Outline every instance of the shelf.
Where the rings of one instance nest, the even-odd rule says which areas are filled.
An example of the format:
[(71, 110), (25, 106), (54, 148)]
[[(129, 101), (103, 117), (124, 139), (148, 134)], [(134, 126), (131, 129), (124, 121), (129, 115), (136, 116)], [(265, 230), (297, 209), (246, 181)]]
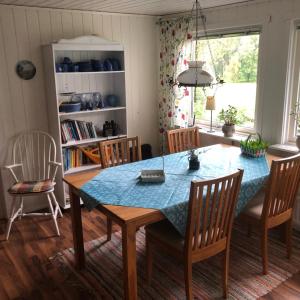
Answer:
[(72, 75), (89, 74), (112, 74), (125, 73), (124, 69), (119, 71), (98, 71), (82, 72), (56, 72), (56, 75), (66, 74), (68, 75)]
[(119, 134), (121, 135), (106, 137), (101, 137), (89, 139), (85, 139), (76, 141), (71, 141), (65, 144), (62, 144), (63, 149), (65, 147), (77, 146), (79, 145), (90, 144), (102, 141), (113, 139), (122, 138), (127, 136), (124, 134)]
[[(49, 123), (49, 131), (58, 143), (60, 148), (57, 159), (64, 163), (63, 153), (71, 147), (77, 148), (81, 146), (85, 147), (89, 146), (93, 147), (97, 147), (100, 142), (112, 139), (125, 138), (127, 133), (128, 121), (126, 99), (125, 65), (124, 61), (125, 57), (124, 48), (122, 44), (104, 39), (94, 36), (85, 36), (72, 39), (62, 39), (58, 42), (43, 47), (44, 64), (45, 70), (49, 70), (45, 74), (45, 83), (47, 86), (47, 107)], [(69, 91), (80, 94), (97, 92), (101, 92), (101, 95), (108, 95), (112, 93), (118, 96), (120, 100), (117, 107), (107, 107), (100, 109), (71, 112), (58, 112), (58, 105), (62, 99), (60, 93)], [(61, 137), (61, 128), (60, 123), (69, 119), (75, 121), (92, 123), (98, 130), (102, 129), (102, 124), (108, 120), (114, 120), (118, 126), (120, 134), (116, 136), (106, 137), (102, 137), (100, 132), (96, 138), (90, 138), (79, 140), (71, 139), (71, 135), (78, 138), (72, 127), (68, 128), (69, 134), (65, 132), (71, 140), (63, 145)], [(64, 68), (70, 72), (56, 72), (56, 62), (60, 62), (64, 57), (68, 57), (75, 61), (87, 62), (93, 59), (102, 61), (107, 58), (117, 59), (120, 63), (119, 68), (110, 69), (111, 71), (98, 70), (91, 68), (91, 64), (87, 64), (88, 68), (76, 68), (77, 72), (71, 72), (75, 68)], [(62, 180), (58, 180), (55, 191), (59, 205), (65, 209), (70, 208), (70, 197), (68, 193), (69, 188)], [(89, 164), (74, 168), (63, 170), (59, 169), (59, 176), (76, 176), (82, 172), (97, 172), (102, 167), (98, 164), (93, 165), (90, 161)], [(85, 134), (84, 137), (94, 136), (96, 135)], [(89, 72), (79, 72), (79, 70), (85, 70)], [(77, 125), (76, 130), (80, 129)]]
[(107, 111), (111, 111), (124, 110), (127, 108), (125, 107), (110, 107), (108, 108), (97, 109), (93, 110), (79, 111), (67, 113), (59, 113), (59, 115), (60, 117), (69, 116), (79, 115), (88, 114), (102, 113)]
[(89, 165), (84, 165), (77, 167), (71, 168), (64, 172), (64, 175), (75, 174), (73, 173), (78, 173), (90, 170), (99, 169), (101, 168), (101, 164), (91, 164)]

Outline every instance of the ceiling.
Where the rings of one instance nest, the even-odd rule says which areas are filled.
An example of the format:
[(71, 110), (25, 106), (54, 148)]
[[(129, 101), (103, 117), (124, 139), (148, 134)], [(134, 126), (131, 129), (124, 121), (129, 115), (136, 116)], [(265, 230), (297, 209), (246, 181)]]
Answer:
[[(37, 7), (54, 8), (67, 9), (84, 10), (117, 13), (139, 14), (154, 15), (158, 16), (182, 12), (186, 11), (190, 11), (195, 1), (193, 0), (0, 0), (0, 3), (4, 4)], [(221, 6), (237, 3), (255, 1), (253, 0), (199, 0), (201, 7), (205, 8)]]

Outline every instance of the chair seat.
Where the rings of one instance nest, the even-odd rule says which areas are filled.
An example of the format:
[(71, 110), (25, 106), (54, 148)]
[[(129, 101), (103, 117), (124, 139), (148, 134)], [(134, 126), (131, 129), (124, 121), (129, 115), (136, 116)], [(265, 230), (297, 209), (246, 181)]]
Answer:
[(262, 190), (257, 193), (257, 194), (248, 204), (243, 212), (245, 214), (249, 216), (259, 220), (261, 218), (263, 207), (265, 194), (264, 190)]
[[(172, 224), (167, 220), (164, 220), (147, 226), (146, 227), (147, 234), (164, 243), (166, 243), (176, 249), (180, 251), (184, 251), (184, 245), (185, 239), (178, 232)], [(208, 235), (208, 231), (206, 231), (205, 237), (205, 241), (207, 241)], [(211, 234), (212, 237), (214, 233), (214, 229), (213, 228)], [(217, 235), (219, 231), (219, 229), (218, 228), (217, 231)], [(200, 234), (199, 239), (200, 240), (201, 239), (201, 235)]]
[(172, 247), (180, 251), (183, 251), (184, 247), (184, 239), (178, 232), (172, 224), (167, 220), (163, 220), (149, 225), (145, 228), (149, 237), (153, 237), (159, 241), (161, 241), (165, 244), (167, 244)]
[(51, 190), (54, 188), (55, 182), (54, 182), (49, 179), (45, 179), (47, 180), (35, 181), (27, 181), (15, 183), (14, 185), (9, 188), (8, 192), (11, 194), (26, 194), (37, 193), (46, 192)]

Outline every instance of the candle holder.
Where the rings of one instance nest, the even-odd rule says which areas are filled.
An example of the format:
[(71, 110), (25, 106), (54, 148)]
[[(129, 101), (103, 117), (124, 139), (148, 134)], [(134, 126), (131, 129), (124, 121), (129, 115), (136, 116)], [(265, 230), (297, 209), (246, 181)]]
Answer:
[(214, 131), (212, 127), (212, 114), (214, 109), (215, 111), (215, 97), (213, 96), (207, 96), (206, 106), (206, 110), (210, 110), (211, 115), (210, 118), (210, 130), (207, 131), (211, 133), (213, 132), (214, 132)]

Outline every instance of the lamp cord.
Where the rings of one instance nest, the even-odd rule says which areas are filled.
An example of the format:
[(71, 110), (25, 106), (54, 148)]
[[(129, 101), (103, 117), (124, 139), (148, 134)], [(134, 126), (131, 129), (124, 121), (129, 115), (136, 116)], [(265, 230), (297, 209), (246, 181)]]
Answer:
[(207, 42), (208, 47), (211, 58), (214, 71), (216, 78), (217, 83), (223, 83), (223, 79), (222, 81), (218, 75), (217, 75), (215, 62), (208, 36), (206, 22), (206, 18), (204, 14), (203, 15), (203, 10), (198, 0), (196, 0), (196, 40), (196, 48), (197, 50), (198, 32), (198, 26), (197, 28), (198, 20), (198, 7), (199, 9), (201, 18), (203, 26), (205, 38)]

